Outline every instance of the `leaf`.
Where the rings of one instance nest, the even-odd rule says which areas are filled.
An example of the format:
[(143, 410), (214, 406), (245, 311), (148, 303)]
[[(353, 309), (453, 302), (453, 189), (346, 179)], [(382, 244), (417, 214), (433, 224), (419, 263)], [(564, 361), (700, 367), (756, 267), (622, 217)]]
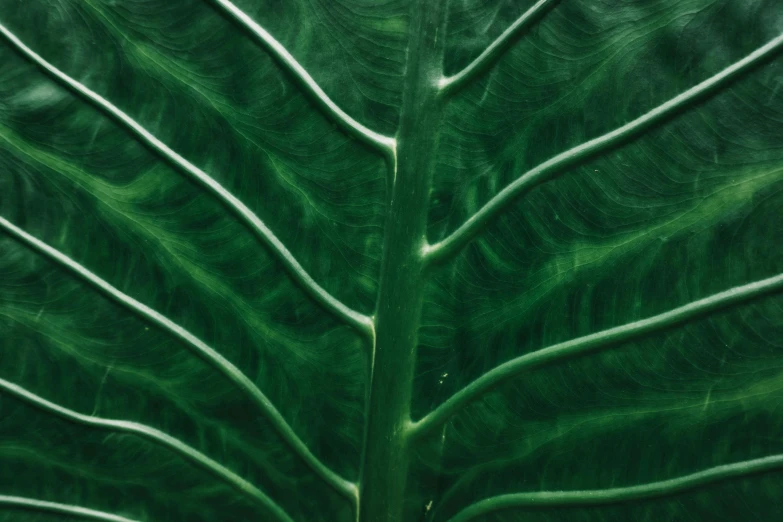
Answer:
[(783, 120), (783, 9), (769, 0), (562, 0), (259, 1), (63, 0), (55, 3), (0, 1), (0, 520), (102, 520), (140, 522), (242, 520), (398, 522), (413, 521), (777, 520), (782, 514), (777, 497), (783, 465), (782, 255)]

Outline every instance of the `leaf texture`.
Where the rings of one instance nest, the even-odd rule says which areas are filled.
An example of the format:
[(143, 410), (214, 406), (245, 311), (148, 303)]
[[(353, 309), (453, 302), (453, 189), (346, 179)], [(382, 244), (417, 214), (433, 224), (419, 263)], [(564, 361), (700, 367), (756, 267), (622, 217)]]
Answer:
[(0, 0), (0, 520), (145, 522), (234, 520), (391, 522), (684, 520), (693, 521), (779, 520), (783, 511), (777, 499), (783, 475), (783, 220), (783, 9), (773, 0), (291, 0), (57, 0)]

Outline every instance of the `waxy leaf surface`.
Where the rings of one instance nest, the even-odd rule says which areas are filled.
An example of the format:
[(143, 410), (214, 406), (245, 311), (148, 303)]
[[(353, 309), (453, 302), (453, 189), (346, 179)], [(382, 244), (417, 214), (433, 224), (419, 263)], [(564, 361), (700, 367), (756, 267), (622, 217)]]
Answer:
[[(351, 495), (361, 478), (366, 419), (383, 413), (366, 406), (372, 327), (388, 242), (383, 242), (394, 172), (389, 150), (398, 132), (407, 77), (412, 0), (56, 0), (0, 0), (0, 519), (26, 522), (86, 519), (145, 522), (263, 520), (356, 521)], [(416, 426), (404, 511), (404, 521), (773, 521), (783, 517), (779, 494), (783, 476), (783, 296), (783, 155), (783, 8), (774, 0), (450, 0), (443, 26), (443, 76), (450, 79), (435, 148), (426, 239), (440, 251), (424, 285), (411, 413)], [(553, 158), (564, 160), (505, 199), (501, 191)], [(310, 85), (281, 53), (287, 53), (312, 81)], [(489, 48), (492, 54), (473, 71), (470, 64)], [(596, 140), (619, 129), (618, 139), (606, 145)], [(502, 378), (493, 369), (519, 363)], [(275, 38), (276, 48), (247, 22)]]

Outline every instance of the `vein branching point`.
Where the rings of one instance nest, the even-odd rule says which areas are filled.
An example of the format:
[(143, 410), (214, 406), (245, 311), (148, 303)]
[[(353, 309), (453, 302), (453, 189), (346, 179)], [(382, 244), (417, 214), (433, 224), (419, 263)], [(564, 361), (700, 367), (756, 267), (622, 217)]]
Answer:
[(329, 97), (306, 70), (291, 54), (284, 46), (249, 16), (228, 0), (212, 0), (219, 8), (245, 28), (264, 46), (313, 98), (332, 120), (341, 125), (348, 133), (383, 152), (390, 155), (394, 154), (396, 141), (393, 137), (385, 136), (368, 128), (349, 115)]
[(656, 333), (717, 312), (729, 307), (743, 304), (750, 300), (767, 296), (776, 293), (783, 292), (783, 274), (730, 289), (651, 317), (550, 346), (513, 359), (489, 371), (462, 389), (429, 414), (412, 425), (413, 436), (420, 436), (430, 432), (446, 422), (462, 408), (497, 386), (525, 372), (553, 363), (561, 362), (632, 340), (641, 336)]
[(439, 262), (452, 258), (516, 200), (536, 187), (571, 169), (583, 164), (597, 155), (621, 146), (668, 121), (685, 110), (715, 94), (743, 75), (749, 72), (783, 50), (783, 34), (724, 70), (632, 121), (610, 132), (557, 155), (525, 173), (503, 189), (447, 238), (429, 247), (426, 252), (430, 262)]
[(513, 42), (524, 34), (542, 16), (561, 0), (539, 0), (525, 12), (495, 40), (476, 58), (467, 66), (459, 72), (452, 76), (440, 78), (437, 85), (442, 94), (453, 95), (459, 90), (463, 88), (493, 64)]
[[(254, 212), (213, 177), (167, 145), (126, 112), (34, 51), (3, 24), (0, 33), (9, 45), (48, 76), (116, 122), (134, 138), (222, 203), (273, 255), (290, 276), (319, 306), (362, 334), (367, 346), (365, 423), (356, 481), (341, 477), (320, 460), (256, 384), (232, 362), (187, 329), (115, 287), (75, 259), (0, 216), (0, 230), (184, 345), (250, 398), (288, 447), (325, 483), (347, 500), (357, 522), (403, 522), (410, 466), (418, 444), (440, 431), (464, 408), (498, 386), (531, 371), (679, 327), (691, 321), (783, 291), (783, 274), (744, 284), (642, 319), (556, 344), (513, 358), (480, 376), (415, 423), (411, 415), (419, 331), (426, 286), (432, 264), (448, 262), (522, 196), (546, 182), (647, 133), (726, 88), (783, 49), (783, 36), (779, 36), (725, 69), (622, 126), (561, 153), (521, 174), (443, 240), (431, 245), (426, 242), (428, 218), (440, 128), (449, 101), (491, 67), (561, 1), (538, 0), (463, 69), (448, 77), (443, 70), (447, 13), (447, 0), (412, 0), (399, 126), (392, 138), (362, 124), (334, 101), (290, 51), (261, 25), (229, 0), (208, 0), (216, 11), (232, 21), (272, 56), (322, 113), (344, 132), (384, 156), (388, 170), (386, 218), (376, 306), (372, 316), (355, 311), (318, 284), (287, 247)], [(450, 522), (465, 522), (501, 511), (524, 508), (602, 505), (682, 494), (723, 480), (738, 479), (783, 468), (783, 456), (773, 456), (720, 465), (685, 475), (645, 484), (607, 489), (513, 493), (486, 498), (460, 510)], [(251, 481), (171, 434), (146, 424), (87, 415), (53, 402), (18, 384), (0, 378), (0, 392), (68, 422), (146, 439), (214, 475), (282, 522), (294, 522), (280, 504)], [(140, 522), (119, 515), (75, 505), (17, 496), (0, 495), (0, 505), (107, 522)]]
[(4, 26), (0, 24), (0, 32), (18, 51), (37, 65), (47, 74), (90, 102), (120, 124), (141, 142), (158, 154), (175, 168), (194, 179), (215, 196), (240, 219), (245, 223), (279, 260), (295, 281), (318, 302), (337, 317), (366, 333), (370, 330), (368, 317), (349, 308), (330, 294), (317, 283), (294, 257), (288, 249), (254, 212), (227, 190), (212, 177), (173, 150), (153, 135), (131, 117), (103, 97), (58, 69), (27, 46)]
[(270, 421), (281, 437), (317, 474), (336, 490), (350, 498), (354, 496), (355, 485), (338, 476), (315, 457), (300, 438), (294, 432), (277, 409), (259, 388), (233, 364), (214, 349), (206, 344), (191, 333), (166, 317), (119, 290), (66, 255), (30, 235), (0, 216), (0, 228), (26, 245), (63, 267), (121, 305), (178, 339), (231, 381), (253, 401)]

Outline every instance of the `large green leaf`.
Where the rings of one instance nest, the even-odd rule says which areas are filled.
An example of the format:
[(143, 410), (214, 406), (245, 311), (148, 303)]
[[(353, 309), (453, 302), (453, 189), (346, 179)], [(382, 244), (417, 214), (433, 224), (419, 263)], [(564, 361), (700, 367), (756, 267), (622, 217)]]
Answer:
[(783, 9), (775, 0), (295, 0), (0, 0), (0, 520), (226, 521), (243, 520), (396, 522), (674, 520), (779, 520), (783, 465), (783, 219)]

